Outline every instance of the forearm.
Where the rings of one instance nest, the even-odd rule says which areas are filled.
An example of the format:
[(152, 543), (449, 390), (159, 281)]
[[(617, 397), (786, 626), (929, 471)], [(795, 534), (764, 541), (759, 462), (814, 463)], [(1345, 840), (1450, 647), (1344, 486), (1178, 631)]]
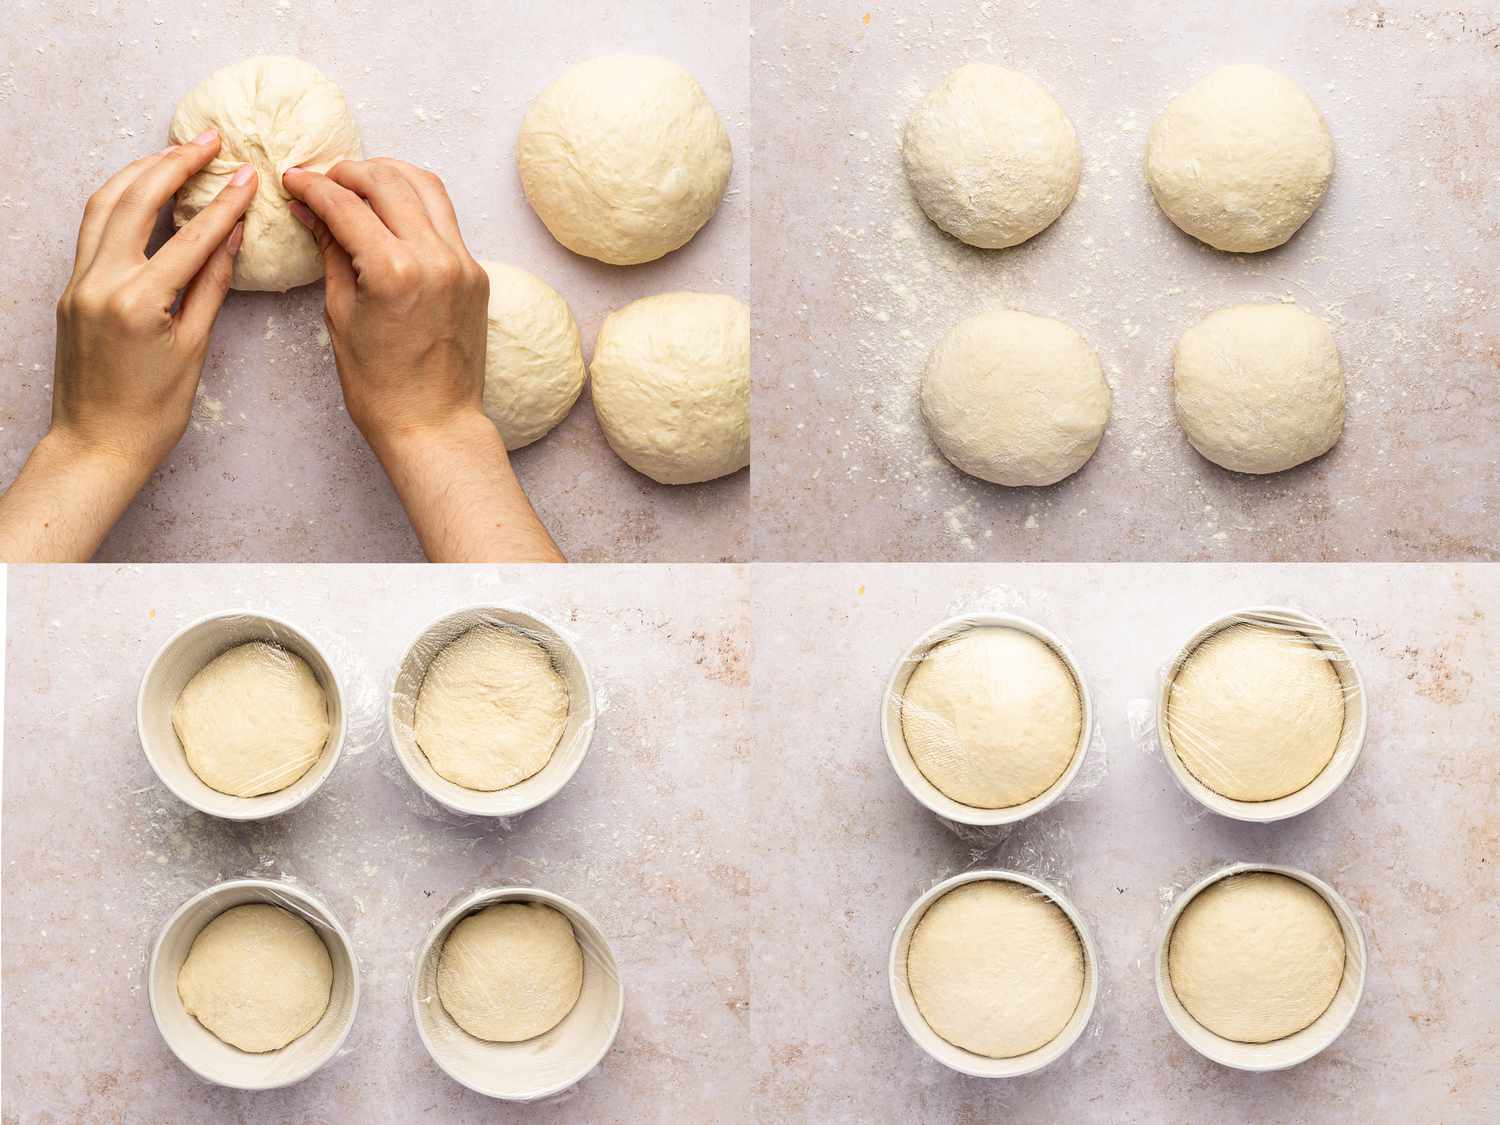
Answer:
[(148, 478), (152, 468), (139, 459), (80, 446), (55, 429), (38, 442), (13, 483), (0, 498), (0, 562), (88, 562)]
[(476, 413), (438, 431), (371, 436), (371, 444), (392, 482), (428, 558), (434, 562), (563, 562), (564, 558), (539, 519), (516, 478), (499, 434), (484, 415)]

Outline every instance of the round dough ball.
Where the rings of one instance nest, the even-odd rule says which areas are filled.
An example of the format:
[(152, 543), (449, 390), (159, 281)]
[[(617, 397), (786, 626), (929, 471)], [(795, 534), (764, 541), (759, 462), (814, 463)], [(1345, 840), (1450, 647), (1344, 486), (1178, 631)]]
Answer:
[(247, 1052), (261, 1053), (280, 1049), (315, 1027), (329, 1006), (334, 971), (327, 948), (309, 922), (279, 907), (267, 904), (249, 904), (228, 909), (209, 922), (197, 935), (178, 974), (177, 989), (185, 1010), (220, 1040)]
[(547, 765), (563, 733), (569, 712), (569, 688), (544, 646), (514, 629), (485, 624), (472, 628), (443, 648), (432, 660), (417, 693), (414, 722), (416, 743), (436, 772), (450, 782), (479, 792), (506, 789), (536, 774)]
[(1291, 1035), (1311, 1025), (1329, 1007), (1343, 979), (1346, 951), (1341, 926), (1321, 895), (1300, 881), (1273, 872), (1249, 872), (1222, 879), (1199, 893), (1184, 909), (1173, 929), (1168, 950), (1169, 976), (1174, 993), (1191, 1016), (1210, 1031), (1232, 1041), (1264, 1044)]
[(1062, 910), (1044, 895), (1021, 884), (996, 879), (965, 883), (937, 899), (917, 923), (908, 949), (907, 976), (915, 1004), (932, 1031), (957, 1047), (991, 1058), (1011, 1058), (1044, 1047), (1064, 1030), (1082, 998), (1085, 978), (1083, 949), (1076, 931)]
[(680, 292), (642, 298), (608, 315), (599, 331), (590, 367), (592, 401), (609, 446), (631, 467), (662, 484), (689, 484), (715, 479), (747, 467), (750, 459), (750, 314), (747, 305), (727, 295)]
[(653, 261), (687, 243), (715, 212), (726, 190), (732, 163), (729, 135), (696, 79), (683, 68), (664, 58), (634, 55), (600, 57), (573, 67), (542, 91), (524, 117), (517, 144), (517, 163), (526, 198), (553, 236), (569, 250), (610, 264), (627, 265)]
[(1059, 321), (1012, 310), (994, 309), (958, 322), (941, 340), (928, 361), (921, 387), (922, 412), (930, 433), (946, 458), (962, 471), (986, 481), (1011, 486), (1042, 486), (1056, 483), (1080, 469), (1097, 449), (1109, 418), (1111, 395), (1096, 354), (1078, 332)]
[(1073, 199), (1080, 179), (1081, 157), (1075, 130), (1060, 106), (1044, 88), (1023, 74), (990, 64), (968, 64), (949, 73), (914, 109), (905, 126), (903, 153), (906, 172), (920, 207), (937, 226), (966, 243), (983, 248), (1008, 248), (1033, 237), (1059, 217)]
[(1239, 801), (1270, 801), (1298, 791), (1315, 779), (1333, 757), (1342, 734), (1346, 710), (1341, 681), (1327, 655), (1302, 632), (1244, 622), (1213, 634), (1190, 653), (1172, 680), (1167, 697), (1167, 729), (1172, 748), (1189, 772), (1212, 791)]
[(235, 797), (253, 797), (285, 789), (311, 769), (323, 753), (331, 727), (325, 691), (303, 658), (275, 645), (257, 641), (233, 647), (211, 661), (188, 681), (173, 706), (172, 723), (191, 770), (210, 788)]
[(1345, 384), (1337, 348), (1325, 322), (1294, 306), (1283, 304), (1246, 304), (1218, 310), (1184, 332), (1174, 352), (1174, 390), (1177, 417), (1195, 450), (1227, 470), (1256, 474), (1279, 472), (1324, 454), (1338, 441), (1344, 424)]
[(240, 164), (252, 163), (260, 174), (256, 196), (244, 217), (244, 239), (234, 263), (232, 285), (234, 289), (284, 291), (322, 278), (323, 260), (313, 235), (287, 209), (292, 197), (282, 186), (281, 174), (295, 165), (321, 173), (342, 161), (362, 158), (361, 142), (342, 91), (314, 66), (292, 57), (262, 55), (218, 70), (188, 93), (178, 105), (170, 126), (170, 141), (182, 145), (211, 127), (219, 132), (222, 146), (213, 160), (178, 191), (173, 218), (180, 227), (216, 198)]
[(1151, 128), (1147, 157), (1147, 180), (1160, 207), (1180, 229), (1217, 249), (1243, 253), (1263, 251), (1284, 244), (1314, 212), (1326, 193), (1334, 162), (1332, 139), (1320, 111), (1293, 80), (1275, 71), (1254, 64), (1221, 67), (1172, 101)]
[(908, 680), (901, 703), (902, 734), (918, 770), (947, 797), (971, 807), (995, 809), (1019, 805), (1040, 795), (1062, 776), (1077, 753), (1082, 726), (1082, 704), (1075, 680), (1058, 654), (1038, 638), (1008, 627), (977, 627), (930, 648)]
[(509, 902), (493, 905), (464, 918), (451, 930), (441, 950), (437, 973), (438, 996), (445, 1010), (465, 1032), (490, 1042), (519, 1042), (541, 1035), (558, 1025), (575, 1006), (583, 987), (584, 957), (566, 916), (541, 902)]
[(484, 399), (484, 410), (498, 428), (507, 450), (516, 450), (539, 439), (561, 422), (581, 394), (586, 374), (578, 328), (566, 302), (552, 287), (524, 270), (503, 263), (480, 261), (489, 278)]

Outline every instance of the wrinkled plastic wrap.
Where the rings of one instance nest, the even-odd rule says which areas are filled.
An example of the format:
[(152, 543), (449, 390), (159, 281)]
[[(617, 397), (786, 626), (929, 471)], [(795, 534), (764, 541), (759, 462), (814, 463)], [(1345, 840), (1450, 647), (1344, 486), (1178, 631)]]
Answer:
[[(439, 1067), (454, 1080), (486, 1096), (526, 1103), (561, 1103), (573, 1098), (579, 1084), (598, 1074), (617, 1034), (623, 1011), (623, 987), (609, 942), (598, 926), (578, 905), (542, 888), (514, 885), (462, 893), (448, 900), (414, 950), (410, 967), (412, 1006), (420, 1038)], [(561, 1022), (547, 1032), (522, 1042), (506, 1043), (484, 1041), (466, 1032), (447, 1014), (437, 990), (437, 968), (445, 940), (457, 923), (493, 904), (511, 901), (538, 901), (562, 913), (569, 921), (584, 957), (584, 980), (578, 1000)]]
[[(1069, 1070), (1094, 1065), (1102, 1036), (1098, 1005), (1108, 994), (1105, 984), (1109, 977), (1099, 956), (1094, 920), (1078, 908), (1057, 880), (1007, 866), (972, 869), (934, 881), (918, 898), (897, 927), (892, 944), (889, 969), (892, 998), (900, 1022), (923, 1052), (912, 1069), (912, 1077), (925, 1086), (951, 1082), (950, 1070), (991, 1078), (1015, 1077), (1045, 1068)], [(1082, 983), (1076, 1002), (1069, 1007), (1066, 995), (1049, 1013), (1051, 1026), (1041, 1025), (1040, 1036), (1052, 1035), (1037, 1043), (1039, 1027), (1027, 1029), (1030, 1038), (998, 1021), (983, 1025), (1007, 1058), (980, 1052), (977, 1041), (965, 1046), (945, 1038), (928, 1020), (943, 1021), (941, 1006), (934, 1008), (934, 980), (917, 986), (927, 997), (925, 1009), (913, 987), (909, 971), (912, 941), (928, 912), (956, 891), (993, 880), (1021, 890), (1021, 900), (1034, 898), (1055, 908), (1056, 913), (1017, 915), (1018, 899), (1012, 896), (997, 907), (965, 905), (943, 919), (952, 926), (964, 915), (1006, 932), (1018, 925), (1044, 923), (1042, 933), (1055, 932), (1060, 922), (1077, 940), (1082, 963)], [(1025, 988), (1040, 987), (1021, 1001), (1024, 1011), (1046, 1013), (1056, 986), (1071, 987), (1070, 981), (1058, 979), (1056, 961), (1038, 967), (1036, 976), (1025, 980)], [(969, 1001), (979, 989), (981, 975), (972, 982), (956, 980), (957, 992)], [(1055, 849), (1045, 845), (1032, 854), (1058, 868), (1062, 864)], [(1034, 948), (1037, 932), (1020, 943), (1023, 948)], [(973, 949), (964, 950), (965, 965), (972, 963)]]
[(1191, 821), (1210, 811), (1244, 820), (1271, 821), (1304, 812), (1326, 798), (1351, 771), (1364, 745), (1367, 705), (1361, 677), (1345, 646), (1322, 622), (1300, 610), (1286, 607), (1254, 607), (1227, 614), (1197, 631), (1159, 673), (1155, 700), (1132, 700), (1127, 707), (1133, 743), (1143, 752), (1160, 756), (1193, 804), (1186, 814)]
[[(598, 715), (607, 708), (608, 692), (597, 692), (576, 640), (553, 624), (520, 606), (475, 606), (454, 611), (437, 620), (419, 635), (389, 675), (387, 723), (395, 755), (382, 761), (382, 773), (402, 790), (404, 802), (416, 815), (448, 825), (478, 825), (508, 833), (514, 817), (554, 796), (579, 768), (591, 743)], [(567, 714), (554, 746), (541, 767), (512, 784), (493, 790), (478, 790), (459, 785), (440, 774), (419, 744), (416, 719), (418, 702), (435, 660), (452, 644), (476, 629), (493, 629), (534, 642), (544, 650), (567, 689)], [(505, 691), (508, 685), (495, 684), (494, 693)]]
[[(1005, 838), (1014, 825), (1057, 802), (1083, 800), (1102, 784), (1107, 774), (1107, 749), (1085, 678), (1066, 642), (1027, 612), (1045, 598), (994, 589), (925, 632), (897, 662), (882, 697), (882, 732), (891, 765), (910, 792), (967, 843), (990, 848)], [(1016, 690), (1028, 693), (1028, 725), (1021, 727), (985, 721), (985, 682), (1012, 676), (1017, 662), (1026, 678)], [(928, 659), (953, 661), (938, 680), (923, 682), (919, 674)], [(1032, 753), (1022, 761), (1012, 756), (1019, 741), (1029, 742)], [(985, 754), (972, 752), (977, 739), (986, 739)], [(1054, 732), (1071, 722), (1071, 737), (1060, 737)], [(964, 731), (961, 721), (970, 715), (972, 726)]]
[[(358, 1007), (360, 968), (352, 943), (329, 904), (291, 876), (273, 880), (255, 876), (236, 877), (203, 890), (176, 909), (153, 938), (144, 967), (144, 986), (155, 1023), (171, 1051), (200, 1079), (211, 1084), (243, 1089), (266, 1089), (294, 1084), (358, 1048), (352, 1036)], [(280, 1049), (259, 1053), (246, 1052), (223, 1041), (187, 1013), (177, 989), (178, 973), (200, 931), (213, 919), (237, 906), (268, 904), (285, 910), (311, 925), (326, 946), (334, 970), (329, 1003), (318, 1024)]]

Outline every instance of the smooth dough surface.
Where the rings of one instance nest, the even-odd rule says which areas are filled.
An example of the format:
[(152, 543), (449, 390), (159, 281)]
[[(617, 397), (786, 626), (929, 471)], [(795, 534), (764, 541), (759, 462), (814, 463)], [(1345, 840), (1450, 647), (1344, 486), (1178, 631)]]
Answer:
[(496, 425), (508, 450), (518, 449), (541, 438), (564, 419), (581, 393), (586, 375), (578, 327), (566, 302), (556, 290), (530, 273), (508, 264), (480, 261), (489, 278), (484, 401), (485, 412)]
[(1072, 1017), (1084, 992), (1084, 953), (1076, 931), (1062, 910), (1044, 895), (1021, 884), (993, 879), (964, 884), (942, 896), (927, 910), (915, 928), (908, 951), (907, 974), (913, 997), (925, 1021), (939, 1036), (958, 1047), (990, 1058), (1011, 1058), (1045, 1046), (1060, 1034)]
[(1174, 993), (1190, 1015), (1207, 1029), (1229, 1040), (1265, 1044), (1308, 1027), (1329, 1007), (1343, 979), (1346, 951), (1341, 926), (1322, 896), (1302, 882), (1273, 872), (1246, 872), (1216, 882), (1195, 896), (1175, 923), (1169, 945), (1169, 975)]
[(437, 973), (438, 996), (444, 1008), (462, 1029), (480, 1039), (495, 1042), (519, 1042), (539, 1036), (559, 1024), (575, 1006), (583, 987), (584, 957), (568, 919), (558, 911), (540, 902), (494, 904), (461, 920), (450, 932), (441, 951)]
[(1327, 765), (1338, 747), (1346, 714), (1342, 683), (1327, 655), (1304, 634), (1289, 629), (1242, 622), (1213, 634), (1190, 653), (1173, 679), (1167, 698), (1167, 730), (1174, 751), (1192, 775), (1216, 793), (1240, 801), (1269, 801), (1305, 788)]
[(280, 1049), (313, 1028), (328, 1008), (333, 982), (332, 963), (324, 943), (307, 921), (271, 904), (249, 904), (228, 909), (210, 921), (196, 937), (178, 974), (177, 989), (186, 1011), (221, 1040), (246, 1052), (260, 1053)]
[(445, 647), (432, 659), (417, 695), (414, 724), (416, 743), (437, 773), (452, 783), (478, 791), (495, 791), (513, 786), (539, 772), (548, 763), (563, 733), (569, 711), (569, 688), (544, 646), (516, 630), (485, 624), (473, 627)]
[(331, 728), (325, 692), (304, 658), (272, 644), (256, 641), (233, 647), (214, 659), (189, 680), (173, 706), (172, 723), (191, 769), (209, 787), (232, 796), (252, 797), (285, 789), (306, 773), (321, 757)]
[(698, 82), (678, 64), (655, 56), (615, 55), (589, 60), (568, 70), (537, 97), (524, 117), (517, 144), (517, 161), (524, 192), (542, 222), (560, 243), (576, 253), (623, 266), (655, 260), (687, 243), (715, 212), (726, 190), (732, 163), (729, 135)]
[(750, 463), (750, 314), (748, 306), (728, 295), (679, 292), (642, 298), (610, 314), (600, 328), (590, 366), (593, 405), (610, 446), (631, 467), (662, 484), (685, 484), (707, 481), (736, 472)]
[(1320, 111), (1293, 80), (1278, 72), (1257, 65), (1222, 66), (1172, 101), (1151, 128), (1147, 157), (1147, 180), (1160, 207), (1180, 229), (1219, 250), (1257, 253), (1283, 244), (1303, 225), (1324, 198), (1334, 166), (1333, 141)]
[(181, 145), (211, 127), (220, 133), (222, 147), (213, 160), (178, 191), (173, 221), (181, 227), (214, 200), (241, 163), (253, 163), (259, 174), (257, 194), (244, 218), (244, 239), (234, 264), (233, 289), (282, 291), (321, 279), (323, 262), (314, 237), (287, 208), (292, 198), (282, 185), (281, 175), (294, 165), (322, 172), (342, 161), (362, 158), (361, 142), (342, 91), (310, 63), (287, 56), (259, 56), (219, 69), (191, 90), (178, 105), (169, 129), (170, 141)]
[(1010, 486), (1041, 486), (1056, 483), (1080, 469), (1098, 448), (1109, 417), (1111, 394), (1095, 352), (1078, 332), (1059, 321), (1013, 310), (991, 309), (961, 321), (944, 336), (929, 359), (921, 385), (921, 408), (929, 431), (946, 458), (964, 472), (987, 481)]
[(955, 801), (977, 808), (1005, 808), (1029, 801), (1049, 788), (1063, 774), (1077, 753), (1082, 724), (1082, 706), (1076, 682), (1059, 656), (1041, 640), (1007, 626), (973, 628), (930, 649), (909, 678), (902, 700), (901, 719), (904, 739), (917, 768), (936, 788)]
[(920, 207), (937, 226), (968, 244), (984, 248), (1008, 248), (1034, 236), (1058, 218), (1074, 197), (1080, 178), (1081, 156), (1074, 128), (1060, 106), (1044, 88), (1025, 75), (995, 65), (975, 63), (954, 70), (915, 107), (906, 124), (903, 143), (904, 167)]
[(1182, 334), (1174, 352), (1174, 390), (1176, 414), (1191, 444), (1205, 457), (1228, 470), (1256, 474), (1278, 472), (1323, 455), (1338, 441), (1344, 425), (1345, 381), (1336, 344), (1325, 322), (1291, 304), (1245, 304), (1217, 310)]

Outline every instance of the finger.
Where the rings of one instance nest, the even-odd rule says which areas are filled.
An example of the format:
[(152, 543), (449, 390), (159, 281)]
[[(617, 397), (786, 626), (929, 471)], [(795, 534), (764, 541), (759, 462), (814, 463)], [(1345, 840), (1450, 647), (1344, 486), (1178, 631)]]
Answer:
[(160, 286), (173, 292), (183, 289), (201, 270), (207, 261), (226, 240), (256, 196), (258, 177), (254, 165), (244, 164), (233, 175), (215, 199), (179, 230), (151, 256), (146, 271)]
[(121, 195), (149, 165), (171, 150), (170, 148), (138, 158), (114, 173), (86, 202), (80, 226), (75, 261), (75, 275), (92, 262), (106, 223)]
[(434, 173), (403, 161), (383, 157), (373, 159), (373, 163), (389, 165), (400, 171), (418, 195), (433, 226), (439, 235), (454, 250), (468, 253), (463, 241), (455, 210), (441, 178)]
[(389, 164), (370, 161), (342, 161), (327, 173), (329, 179), (353, 191), (366, 200), (383, 222), (399, 239), (416, 241), (434, 236), (436, 232), (420, 197), (402, 172)]
[(323, 257), (325, 272), (325, 306), (331, 310), (338, 307), (340, 303), (356, 296), (356, 275), (349, 255), (333, 236), (328, 227), (300, 201), (292, 200), (290, 210), (312, 233)]
[(336, 183), (323, 174), (300, 168), (286, 170), (282, 177), (283, 185), (292, 196), (305, 204), (327, 227), (336, 241), (353, 259), (382, 250), (394, 241), (394, 235), (358, 194)]
[(203, 169), (219, 151), (220, 141), (216, 131), (208, 130), (191, 141), (175, 146), (146, 168), (121, 194), (106, 224), (100, 244), (100, 252), (117, 254), (135, 260), (143, 257), (158, 215), (162, 208), (192, 175)]
[(206, 344), (214, 322), (228, 292), (232, 279), (234, 257), (238, 254), (243, 239), (244, 225), (242, 221), (235, 223), (228, 236), (215, 246), (202, 266), (186, 285), (176, 318), (177, 333), (196, 347)]

